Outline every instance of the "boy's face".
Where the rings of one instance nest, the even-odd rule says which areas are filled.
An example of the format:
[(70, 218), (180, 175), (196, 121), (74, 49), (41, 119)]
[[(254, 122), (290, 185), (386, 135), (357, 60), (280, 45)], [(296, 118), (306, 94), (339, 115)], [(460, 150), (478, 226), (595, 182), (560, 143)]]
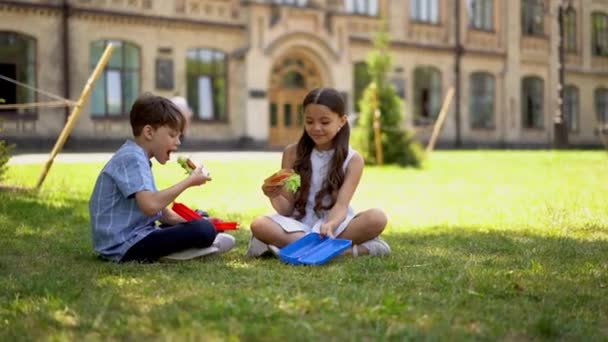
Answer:
[(156, 129), (148, 125), (144, 127), (144, 133), (149, 143), (149, 150), (148, 148), (149, 158), (154, 157), (159, 163), (164, 165), (170, 158), (170, 154), (176, 151), (181, 143), (180, 138), (180, 133), (178, 130), (165, 126), (161, 126)]

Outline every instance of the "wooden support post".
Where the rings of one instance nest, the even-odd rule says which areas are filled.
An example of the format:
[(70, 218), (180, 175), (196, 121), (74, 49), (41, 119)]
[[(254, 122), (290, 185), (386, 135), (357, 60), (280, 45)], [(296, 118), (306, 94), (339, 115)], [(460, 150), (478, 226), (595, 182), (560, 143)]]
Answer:
[(437, 138), (445, 120), (450, 105), (453, 97), (454, 92), (454, 88), (452, 86), (448, 91), (445, 98), (443, 103), (438, 117), (434, 125), (430, 140), (428, 144), (426, 149), (426, 153), (428, 154), (433, 151), (435, 144)]
[(84, 87), (82, 92), (71, 113), (63, 129), (56, 142), (48, 160), (36, 184), (36, 189), (39, 189), (44, 181), (49, 170), (53, 163), (55, 157), (62, 149), (67, 139), (74, 127), (80, 115), (83, 104), (89, 96), (93, 89), (95, 83), (101, 74), (110, 58), (114, 48), (113, 44), (108, 44), (93, 72)]

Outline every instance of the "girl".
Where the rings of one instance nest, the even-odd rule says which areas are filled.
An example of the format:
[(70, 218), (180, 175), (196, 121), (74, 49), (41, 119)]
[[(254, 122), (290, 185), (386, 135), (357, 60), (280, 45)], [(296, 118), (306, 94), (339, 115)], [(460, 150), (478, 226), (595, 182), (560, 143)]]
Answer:
[(350, 130), (345, 112), (345, 103), (339, 92), (331, 88), (318, 88), (311, 91), (303, 100), (304, 118), (304, 131), (298, 143), (290, 145), (283, 151), (282, 168), (293, 169), (301, 176), (301, 188), (294, 194), (288, 193), (280, 186), (262, 186), (263, 193), (268, 197), (277, 214), (255, 218), (251, 225), (252, 236), (247, 255), (253, 257), (261, 256), (270, 250), (273, 254), (278, 254), (278, 249), (298, 239), (310, 231), (318, 232), (322, 235), (352, 240), (354, 246), (347, 252), (354, 256), (366, 254), (379, 256), (390, 254), (390, 246), (379, 238), (387, 223), (386, 215), (379, 209), (370, 209), (356, 215), (349, 205), (361, 177), (364, 165), (363, 157), (349, 146)]

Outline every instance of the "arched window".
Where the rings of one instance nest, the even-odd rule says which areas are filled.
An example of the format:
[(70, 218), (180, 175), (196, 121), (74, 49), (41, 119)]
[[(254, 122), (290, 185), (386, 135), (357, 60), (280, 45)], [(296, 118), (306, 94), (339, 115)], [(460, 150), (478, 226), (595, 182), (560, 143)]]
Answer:
[(92, 93), (91, 104), (91, 115), (94, 117), (112, 117), (127, 116), (132, 105), (140, 93), (140, 78), (141, 66), (140, 49), (135, 44), (117, 40), (100, 40), (92, 43), (90, 50), (90, 68), (94, 69), (101, 57), (107, 45), (111, 42), (115, 47), (111, 57), (103, 72), (98, 80)]
[(595, 90), (595, 103), (597, 119), (601, 126), (605, 129), (608, 124), (608, 88), (599, 88)]
[(441, 74), (439, 70), (433, 67), (417, 67), (414, 72), (414, 119), (416, 124), (426, 124), (432, 122), (437, 116), (439, 112), (441, 103)]
[(379, 12), (378, 4), (378, 0), (345, 0), (345, 9), (347, 13), (372, 16), (377, 16)]
[(470, 23), (470, 26), (476, 29), (485, 30), (493, 30), (494, 13), (493, 6), (494, 3), (493, 0), (468, 0), (468, 7)]
[(494, 76), (486, 72), (476, 72), (470, 75), (469, 117), (470, 119), (470, 124), (472, 128), (495, 128), (495, 81)]
[(564, 115), (570, 132), (577, 132), (579, 129), (579, 91), (577, 87), (572, 85), (569, 85), (564, 88), (563, 98), (564, 104)]
[(522, 0), (521, 7), (521, 28), (522, 34), (527, 35), (544, 35), (544, 11), (543, 0)]
[(353, 76), (354, 84), (354, 96), (353, 96), (355, 112), (360, 114), (360, 109), (359, 102), (363, 97), (364, 92), (367, 87), (371, 81), (371, 75), (369, 74), (368, 67), (366, 62), (356, 62), (353, 67), (354, 77)]
[(576, 11), (572, 8), (570, 8), (564, 12), (564, 18), (563, 16), (564, 24), (564, 50), (567, 52), (573, 53), (577, 51), (577, 26)]
[(296, 89), (301, 88), (306, 88), (305, 80), (303, 75), (299, 72), (294, 70), (291, 70), (284, 75), (282, 85), (286, 88)]
[(608, 56), (608, 15), (604, 13), (592, 13), (592, 50), (594, 55), (599, 56)]
[(529, 76), (522, 79), (522, 85), (521, 109), (522, 115), (522, 127), (525, 128), (535, 128), (533, 129), (543, 128), (543, 121), (544, 85), (544, 81), (539, 77), (533, 76)]
[(202, 120), (227, 120), (227, 58), (225, 53), (214, 49), (198, 48), (188, 50), (186, 63), (187, 69), (187, 99), (195, 113), (195, 117)]
[[(0, 74), (17, 81), (28, 85), (32, 87), (36, 87), (36, 41), (32, 38), (22, 34), (14, 32), (0, 32)], [(27, 103), (36, 102), (36, 96), (34, 91), (7, 81), (0, 79), (0, 96), (5, 104)], [(32, 108), (27, 109), (9, 109), (0, 111), (0, 115), (11, 113), (33, 113), (36, 111)]]
[(410, 0), (410, 18), (416, 21), (430, 23), (435, 24), (439, 22), (439, 7), (438, 0)]

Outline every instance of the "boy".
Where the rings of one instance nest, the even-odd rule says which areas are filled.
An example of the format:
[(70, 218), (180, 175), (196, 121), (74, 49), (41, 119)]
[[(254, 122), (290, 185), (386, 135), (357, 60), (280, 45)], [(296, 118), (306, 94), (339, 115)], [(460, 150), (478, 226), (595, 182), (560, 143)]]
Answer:
[[(167, 206), (187, 188), (204, 184), (211, 179), (204, 176), (200, 165), (186, 178), (174, 185), (161, 191), (157, 190), (152, 173), (150, 160), (153, 156), (163, 166), (170, 158), (171, 153), (176, 151), (180, 144), (179, 136), (184, 131), (185, 119), (179, 109), (168, 99), (146, 93), (133, 104), (130, 114), (130, 121), (134, 138), (124, 143), (105, 166), (99, 175), (89, 203), (94, 249), (105, 259), (118, 262), (133, 261), (151, 262), (163, 258), (178, 260), (185, 260), (213, 253), (220, 253), (230, 250), (235, 244), (234, 238), (227, 234), (217, 234), (212, 224), (205, 219), (187, 222)], [(163, 229), (156, 226), (156, 220), (171, 226)]]

